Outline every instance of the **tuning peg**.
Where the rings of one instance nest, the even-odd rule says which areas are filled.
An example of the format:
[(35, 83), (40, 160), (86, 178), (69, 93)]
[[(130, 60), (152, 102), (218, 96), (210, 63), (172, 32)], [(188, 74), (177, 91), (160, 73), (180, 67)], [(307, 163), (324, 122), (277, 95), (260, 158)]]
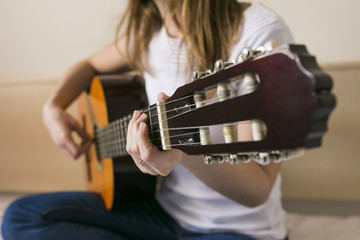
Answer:
[(235, 165), (239, 163), (240, 162), (245, 163), (249, 163), (251, 160), (250, 156), (248, 154), (242, 153), (232, 153), (234, 154), (229, 154), (229, 158), (228, 161), (230, 164)]
[(224, 63), (224, 66), (225, 68), (233, 65), (236, 63), (234, 59), (230, 59), (230, 60)]
[(200, 78), (200, 73), (197, 69), (196, 71), (193, 71), (192, 74), (192, 81), (194, 81)]
[(221, 155), (205, 155), (204, 158), (204, 163), (207, 165), (211, 165), (215, 163), (223, 163), (224, 161), (224, 157)]
[(278, 42), (274, 41), (270, 41), (266, 43), (265, 43), (263, 47), (264, 47), (265, 51), (272, 51), (272, 50), (280, 45)]
[(206, 72), (201, 72), (200, 76), (201, 75), (202, 76), (200, 77), (209, 75), (213, 72), (212, 71), (208, 69), (209, 70), (204, 71)]
[(263, 53), (272, 51), (275, 48), (279, 46), (279, 45), (280, 44), (275, 41), (270, 41), (264, 44), (264, 45), (257, 48), (254, 50), (250, 48), (244, 48), (238, 58), (238, 63), (240, 63), (248, 60), (259, 55), (263, 54)]
[(253, 159), (258, 163), (262, 165), (268, 165), (271, 161), (268, 153), (266, 152), (262, 152), (258, 153), (254, 153), (253, 155)]
[(238, 58), (238, 63), (244, 62), (245, 61), (253, 57), (254, 55), (254, 51), (250, 48), (244, 48)]
[(212, 73), (211, 70), (207, 70), (203, 72), (199, 72), (198, 70), (194, 71), (193, 70), (192, 77), (192, 81), (198, 80), (200, 78), (208, 75)]
[(261, 53), (265, 53), (266, 51), (265, 47), (263, 46), (259, 46), (261, 47), (256, 48), (256, 52)]
[(227, 67), (234, 65), (236, 63), (235, 60), (231, 59), (229, 61), (225, 62), (222, 60), (220, 59), (216, 61), (214, 65), (214, 71), (217, 72)]
[(223, 60), (220, 59), (216, 61), (214, 65), (214, 71), (217, 72), (225, 68), (225, 64)]

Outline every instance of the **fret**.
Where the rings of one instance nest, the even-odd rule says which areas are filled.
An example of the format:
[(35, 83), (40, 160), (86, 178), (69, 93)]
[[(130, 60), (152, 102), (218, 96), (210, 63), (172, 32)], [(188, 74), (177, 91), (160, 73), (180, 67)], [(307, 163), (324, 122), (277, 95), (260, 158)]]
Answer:
[(116, 144), (118, 147), (118, 153), (119, 155), (123, 155), (123, 145), (122, 140), (123, 142), (123, 136), (122, 121), (118, 121), (116, 122), (117, 136), (117, 144)]
[(110, 123), (104, 127), (96, 129), (95, 134), (95, 140), (97, 144), (97, 148), (98, 154), (100, 159), (109, 158), (128, 155), (126, 148), (126, 143), (127, 127), (131, 119), (131, 115), (127, 116)]
[(120, 129), (121, 127), (122, 144), (121, 142), (122, 147), (121, 151), (122, 155), (127, 155), (126, 148), (126, 132), (128, 124), (126, 122), (126, 118), (124, 118), (121, 122)]
[(161, 138), (159, 124), (158, 112), (157, 111), (156, 104), (149, 106), (149, 115), (151, 115), (151, 133), (150, 138), (152, 142), (155, 146), (160, 147), (162, 146), (161, 142)]
[(148, 117), (149, 131), (149, 135), (150, 139), (153, 139), (154, 138), (153, 133), (153, 125), (152, 116), (152, 112), (150, 110), (150, 106), (147, 107)]
[(126, 118), (123, 118), (123, 120), (122, 118), (120, 122), (119, 120), (119, 132), (120, 136), (119, 147), (119, 151), (122, 156), (126, 155), (126, 152), (124, 148), (125, 148), (126, 144), (126, 136), (124, 136), (125, 130), (127, 126), (128, 125), (125, 125)]
[[(116, 120), (101, 128), (96, 128), (95, 140), (97, 144), (97, 149), (98, 155), (100, 159), (109, 158), (128, 155), (126, 148), (127, 128), (133, 115), (128, 115)], [(156, 104), (154, 104), (142, 110), (142, 112), (148, 113), (149, 137), (152, 143), (156, 146), (161, 147), (161, 139), (158, 114), (156, 107)]]

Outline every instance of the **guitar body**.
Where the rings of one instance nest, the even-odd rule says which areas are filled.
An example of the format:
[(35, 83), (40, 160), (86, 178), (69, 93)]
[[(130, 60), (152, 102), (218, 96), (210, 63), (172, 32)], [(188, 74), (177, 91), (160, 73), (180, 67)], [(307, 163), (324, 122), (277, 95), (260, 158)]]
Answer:
[[(136, 201), (153, 198), (155, 192), (156, 182), (156, 177), (141, 173), (129, 155), (111, 158), (98, 159), (97, 145), (94, 143), (86, 154), (85, 174), (87, 189), (100, 193), (107, 208), (111, 210), (117, 203), (131, 201)], [(139, 77), (135, 76), (128, 77), (110, 76), (94, 77), (88, 92), (82, 94), (79, 99), (79, 106), (80, 120), (89, 135), (93, 137), (95, 129), (100, 128), (107, 125), (118, 118), (127, 114), (131, 114), (135, 109), (140, 109), (147, 106), (147, 100), (143, 83)]]

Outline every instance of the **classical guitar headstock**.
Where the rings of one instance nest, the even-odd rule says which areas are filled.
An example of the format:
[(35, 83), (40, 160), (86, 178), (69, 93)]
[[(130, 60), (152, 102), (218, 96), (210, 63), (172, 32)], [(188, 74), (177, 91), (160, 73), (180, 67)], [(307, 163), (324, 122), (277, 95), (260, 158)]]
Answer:
[[(288, 45), (278, 46), (271, 42), (255, 50), (247, 48), (243, 50), (237, 62), (233, 61), (226, 62), (218, 60), (213, 71), (209, 70), (202, 72), (195, 71), (192, 76), (193, 82), (178, 88), (168, 100), (157, 104), (157, 119), (152, 120), (159, 123), (157, 129), (152, 131), (153, 142), (164, 150), (176, 148), (181, 150), (190, 155), (204, 155), (205, 163), (221, 162), (226, 161), (231, 163), (246, 162), (252, 159), (264, 164), (289, 158), (307, 148), (321, 147), (322, 136), (327, 130), (328, 117), (335, 106), (336, 101), (334, 96), (331, 92), (332, 80), (330, 76), (323, 72), (317, 64), (315, 57), (311, 56), (303, 45)], [(241, 139), (241, 129), (251, 129), (252, 133), (252, 139)]]

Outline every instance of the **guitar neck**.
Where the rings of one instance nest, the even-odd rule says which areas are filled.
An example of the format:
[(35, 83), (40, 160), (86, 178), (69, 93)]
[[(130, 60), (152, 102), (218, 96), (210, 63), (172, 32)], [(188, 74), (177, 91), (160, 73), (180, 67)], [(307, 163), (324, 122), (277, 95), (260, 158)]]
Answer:
[[(112, 158), (117, 157), (127, 156), (129, 155), (126, 150), (127, 131), (129, 123), (133, 115), (128, 114), (102, 127), (94, 129), (94, 134), (95, 132), (94, 139), (96, 144), (96, 148), (98, 156), (98, 159)], [(148, 115), (149, 138), (155, 146), (161, 146), (160, 136), (158, 132), (159, 126), (158, 128), (159, 122), (158, 123), (156, 104), (155, 104), (143, 109), (140, 111)]]
[(112, 122), (105, 126), (100, 128), (96, 128), (94, 138), (96, 145), (97, 154), (99, 159), (111, 158), (116, 157), (125, 156), (129, 154), (126, 151), (126, 145), (127, 127), (131, 119), (131, 114), (123, 117), (117, 120)]

